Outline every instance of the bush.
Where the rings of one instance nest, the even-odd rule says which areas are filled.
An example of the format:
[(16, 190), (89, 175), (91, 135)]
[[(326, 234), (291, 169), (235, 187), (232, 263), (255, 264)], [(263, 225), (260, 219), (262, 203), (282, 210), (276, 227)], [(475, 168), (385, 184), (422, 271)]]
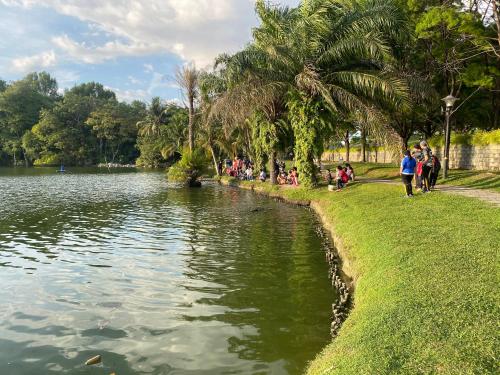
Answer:
[(185, 184), (189, 186), (199, 186), (199, 179), (203, 173), (207, 170), (207, 166), (210, 162), (206, 154), (203, 150), (199, 149), (192, 151), (185, 149), (180, 160), (169, 168), (168, 173), (168, 180)]
[[(451, 133), (451, 145), (466, 145), (485, 146), (495, 144), (500, 144), (500, 128), (489, 132), (487, 131), (479, 131), (472, 133)], [(444, 135), (434, 136), (428, 140), (430, 146), (433, 147), (444, 147)]]

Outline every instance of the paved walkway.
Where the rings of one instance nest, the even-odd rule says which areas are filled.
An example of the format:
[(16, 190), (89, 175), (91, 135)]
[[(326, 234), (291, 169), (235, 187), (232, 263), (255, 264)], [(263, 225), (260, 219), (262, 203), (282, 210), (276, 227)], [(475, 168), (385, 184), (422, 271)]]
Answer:
[[(489, 190), (477, 189), (466, 187), (461, 186), (445, 185), (438, 185), (434, 190), (450, 194), (458, 195), (475, 198), (489, 203), (496, 207), (500, 207), (500, 193), (493, 191)], [(396, 180), (378, 179), (374, 179), (359, 177), (361, 178), (356, 179), (363, 182), (376, 183), (397, 184), (401, 184), (401, 182)]]

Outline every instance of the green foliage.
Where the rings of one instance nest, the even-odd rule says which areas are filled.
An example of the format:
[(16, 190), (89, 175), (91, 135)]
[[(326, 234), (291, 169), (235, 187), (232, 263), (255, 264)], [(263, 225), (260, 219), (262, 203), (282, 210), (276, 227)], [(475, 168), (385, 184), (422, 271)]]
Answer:
[[(496, 144), (500, 144), (500, 128), (489, 132), (485, 131), (477, 131), (473, 133), (451, 133), (451, 145), (470, 145), (483, 146)], [(444, 147), (444, 136), (435, 136), (429, 139), (429, 144), (434, 147), (437, 146)]]
[(63, 161), (59, 155), (51, 153), (47, 153), (42, 155), (37, 159), (35, 160), (34, 165), (37, 166), (59, 166)]
[(175, 154), (181, 152), (187, 139), (188, 115), (187, 110), (172, 104), (167, 105), (163, 103), (160, 98), (154, 98), (146, 110), (142, 120), (136, 123), (139, 129), (139, 136), (137, 139), (137, 146), (140, 152), (140, 156), (137, 160), (137, 165), (156, 168), (166, 164)]
[(188, 185), (196, 183), (206, 170), (210, 162), (208, 157), (204, 150), (198, 149), (191, 151), (187, 148), (185, 148), (179, 161), (173, 165), (168, 170), (168, 177), (169, 181), (181, 183)]
[(295, 146), (294, 150), (296, 165), (298, 171), (300, 183), (306, 186), (314, 186), (316, 183), (316, 168), (314, 162), (314, 158), (318, 158), (322, 155), (324, 148), (323, 137), (327, 135), (330, 128), (329, 124), (326, 120), (326, 115), (328, 112), (323, 106), (323, 102), (317, 98), (311, 98), (299, 93), (290, 94), (290, 100), (288, 101), (289, 117), (294, 133), (295, 139)]
[(495, 87), (496, 80), (500, 78), (500, 70), (493, 66), (490, 66), (478, 63), (470, 63), (464, 70), (461, 74), (461, 78), (464, 83), (468, 86), (472, 87), (477, 86), (485, 88), (492, 89)]
[(248, 122), (252, 132), (252, 144), (254, 152), (253, 155), (253, 161), (255, 165), (255, 169), (258, 171), (265, 167), (268, 157), (275, 149), (278, 137), (277, 128), (277, 124), (267, 120), (265, 116), (260, 113), (256, 113)]

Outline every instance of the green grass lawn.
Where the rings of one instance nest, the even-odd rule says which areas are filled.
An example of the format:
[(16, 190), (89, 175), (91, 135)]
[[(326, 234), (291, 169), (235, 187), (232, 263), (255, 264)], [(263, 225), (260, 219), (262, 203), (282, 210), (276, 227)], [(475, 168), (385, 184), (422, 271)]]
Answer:
[(336, 339), (311, 363), (307, 374), (319, 374), (492, 374), (499, 373), (498, 358), (500, 343), (498, 332), (500, 312), (498, 287), (499, 281), (500, 210), (474, 199), (440, 193), (426, 195), (418, 194), (412, 199), (403, 198), (402, 187), (389, 185), (355, 183), (339, 194), (327, 192), (325, 187), (312, 190), (288, 188), (278, 189), (267, 184), (255, 184), (259, 189), (295, 200), (313, 200), (319, 202), (327, 220), (333, 224), (337, 235), (342, 239), (343, 247), (355, 280), (354, 307)]
[[(445, 181), (441, 177), (438, 181), (438, 185), (441, 184), (459, 186), (465, 186), (478, 189), (488, 189), (500, 192), (500, 172), (475, 171), (467, 170), (450, 170), (449, 178)], [(378, 179), (399, 179), (399, 168), (392, 164), (368, 163), (351, 163), (355, 171), (357, 176), (362, 177)], [(335, 165), (331, 164), (327, 164), (324, 168), (334, 167)]]

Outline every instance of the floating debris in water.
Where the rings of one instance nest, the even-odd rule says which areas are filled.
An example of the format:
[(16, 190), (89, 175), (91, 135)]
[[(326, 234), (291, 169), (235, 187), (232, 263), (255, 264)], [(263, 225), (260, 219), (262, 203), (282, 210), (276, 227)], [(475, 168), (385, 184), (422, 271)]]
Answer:
[(89, 359), (85, 362), (85, 365), (94, 365), (100, 363), (101, 363), (102, 359), (101, 355), (97, 355)]
[(108, 320), (103, 320), (105, 321), (100, 320), (99, 322), (98, 320), (98, 328), (101, 330), (105, 329), (110, 323), (110, 321)]

